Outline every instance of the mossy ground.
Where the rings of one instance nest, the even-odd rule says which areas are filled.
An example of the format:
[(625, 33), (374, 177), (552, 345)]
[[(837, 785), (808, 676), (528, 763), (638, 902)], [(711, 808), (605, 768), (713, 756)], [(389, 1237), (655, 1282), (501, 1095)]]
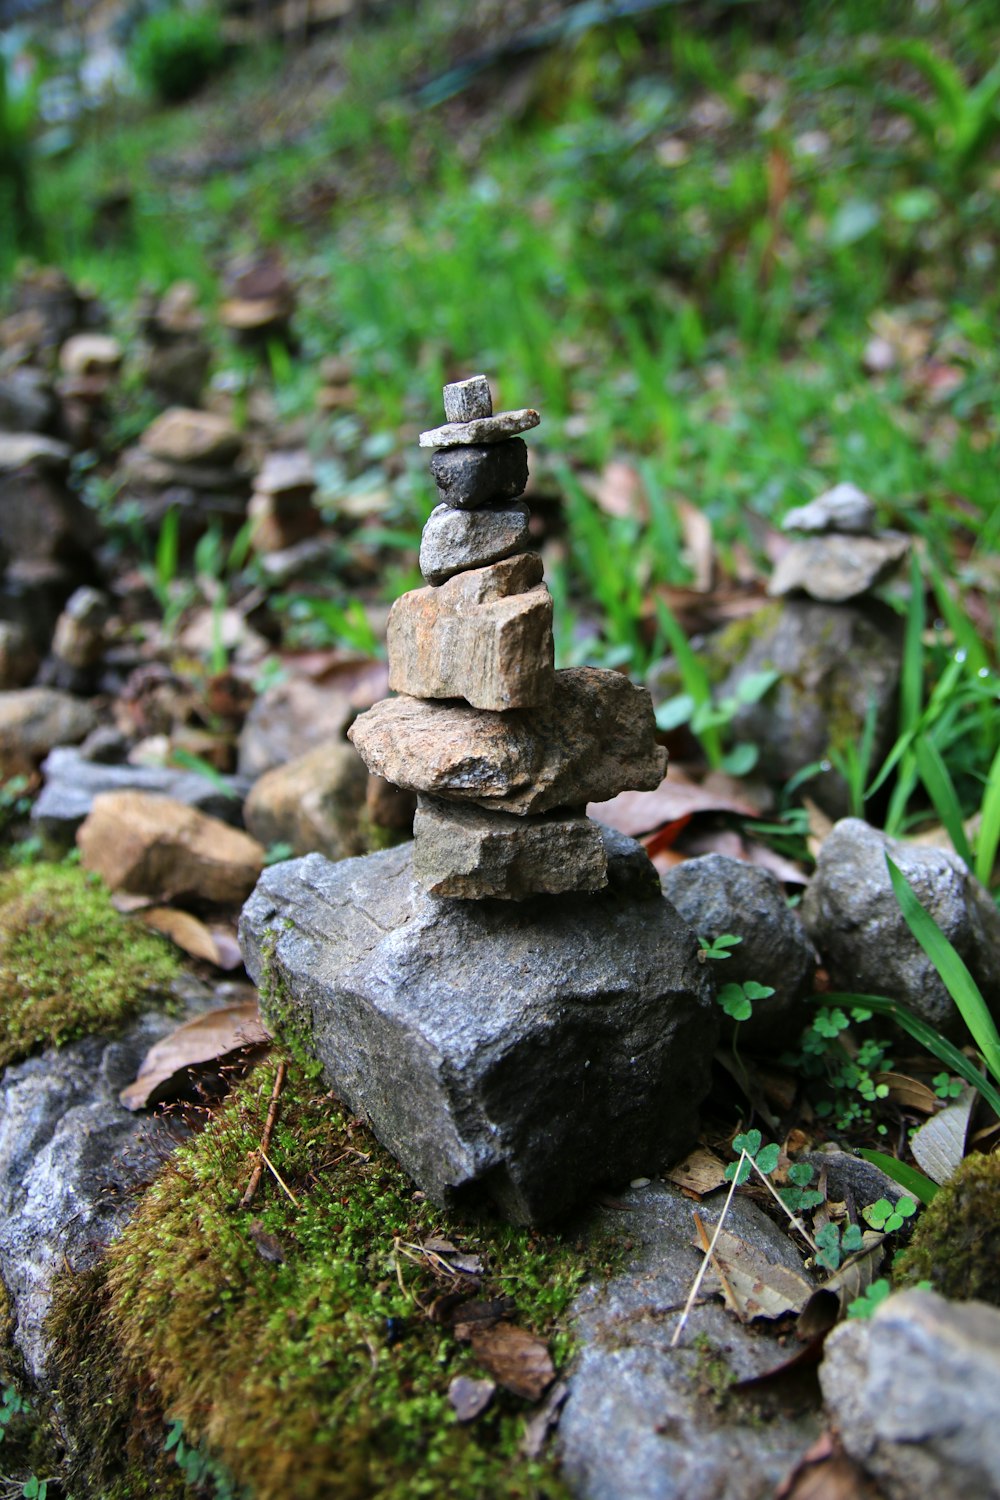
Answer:
[[(548, 1339), (557, 1367), (570, 1352), (563, 1314), (583, 1277), (600, 1269), (575, 1241), (481, 1221), (456, 1221), (428, 1203), (364, 1127), (349, 1119), (294, 1062), (289, 1064), (280, 1117), (268, 1154), (288, 1190), (266, 1172), (251, 1210), (238, 1208), (254, 1160), (276, 1072), (272, 1061), (250, 1074), (200, 1136), (175, 1154), (94, 1280), (65, 1280), (51, 1332), (62, 1350), (61, 1398), (74, 1410), (74, 1425), (90, 1432), (88, 1477), (74, 1495), (124, 1498), (162, 1492), (141, 1479), (143, 1444), (162, 1449), (165, 1417), (182, 1422), (185, 1440), (209, 1452), (255, 1500), (354, 1500), (368, 1496), (553, 1497), (563, 1492), (551, 1466), (518, 1456), (526, 1403), (500, 1391), (488, 1411), (468, 1428), (456, 1423), (446, 1393), (454, 1375), (483, 1376), (468, 1350), (427, 1313), (435, 1296), (454, 1291), (515, 1299), (517, 1322)], [(481, 1281), (440, 1270), (415, 1246), (441, 1234), (485, 1263)], [(285, 1260), (265, 1259), (278, 1245)]]
[(910, 1243), (894, 1262), (893, 1270), (898, 1283), (907, 1284), (929, 1279), (934, 1290), (950, 1298), (981, 1300), (1000, 1306), (1000, 1154), (973, 1154), (967, 1156), (921, 1214)]
[(165, 990), (179, 972), (179, 963), (168, 943), (115, 912), (103, 883), (72, 864), (39, 864), (11, 870), (0, 875), (0, 1068), (43, 1046), (65, 1043), (79, 1036), (114, 1028), (140, 1009), (152, 990)]

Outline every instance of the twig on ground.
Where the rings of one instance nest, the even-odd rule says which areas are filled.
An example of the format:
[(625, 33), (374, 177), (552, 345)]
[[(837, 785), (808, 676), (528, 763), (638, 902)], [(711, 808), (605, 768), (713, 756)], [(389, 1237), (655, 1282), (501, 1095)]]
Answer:
[(750, 1159), (744, 1149), (741, 1154), (728, 1194), (710, 1243), (684, 1306), (684, 1310), (671, 1338), (669, 1347), (676, 1347), (713, 1255), (714, 1249), (730, 1206), (738, 1183), (743, 1162)]
[[(285, 1079), (286, 1065), (284, 1061), (278, 1064), (277, 1071), (258, 1152), (258, 1158), (239, 1206), (244, 1209), (251, 1205), (259, 1184), (265, 1162), (274, 1171), (267, 1159), (266, 1155), (277, 1119), (280, 1096)], [(286, 1188), (293, 1202), (296, 1202), (290, 1191)]]
[(292, 1191), (285, 1182), (278, 1171), (265, 1152), (262, 1150), (260, 1154), (263, 1162), (275, 1178), (281, 1188), (296, 1208), (300, 1208), (301, 1204)]

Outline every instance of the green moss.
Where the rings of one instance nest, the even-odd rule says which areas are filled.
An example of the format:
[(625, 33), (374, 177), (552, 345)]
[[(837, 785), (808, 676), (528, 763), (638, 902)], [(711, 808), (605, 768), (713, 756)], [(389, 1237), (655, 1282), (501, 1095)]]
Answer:
[[(469, 1350), (427, 1313), (435, 1297), (457, 1290), (468, 1295), (514, 1297), (519, 1323), (546, 1337), (558, 1365), (570, 1352), (563, 1314), (584, 1276), (594, 1270), (569, 1240), (496, 1224), (447, 1218), (425, 1200), (386, 1152), (327, 1095), (321, 1095), (292, 1063), (268, 1154), (289, 1192), (266, 1171), (251, 1211), (237, 1207), (253, 1164), (274, 1080), (274, 1065), (264, 1065), (243, 1082), (202, 1134), (175, 1154), (108, 1255), (99, 1285), (66, 1279), (52, 1333), (61, 1342), (66, 1399), (104, 1456), (94, 1464), (101, 1481), (81, 1495), (145, 1496), (148, 1489), (114, 1488), (114, 1465), (136, 1465), (146, 1438), (129, 1423), (126, 1392), (141, 1415), (144, 1395), (154, 1395), (158, 1412), (182, 1423), (186, 1441), (212, 1454), (256, 1500), (406, 1500), (418, 1496), (554, 1497), (564, 1493), (550, 1466), (518, 1457), (525, 1403), (503, 1392), (470, 1428), (456, 1424), (446, 1397), (456, 1374), (482, 1375)], [(482, 1285), (440, 1271), (415, 1247), (432, 1235), (442, 1235), (486, 1264)], [(263, 1258), (262, 1233), (278, 1241), (285, 1261)]]
[(930, 1280), (935, 1290), (950, 1298), (982, 1300), (1000, 1306), (1000, 1154), (974, 1154), (967, 1157), (920, 1215), (910, 1243), (894, 1261), (894, 1277), (903, 1284)]
[[(753, 643), (760, 638), (768, 635), (776, 626), (781, 613), (781, 604), (774, 602), (763, 606), (751, 614), (734, 620), (709, 638), (700, 654), (713, 686), (718, 686), (735, 666), (742, 662)], [(763, 662), (761, 668), (766, 668), (773, 664)]]
[[(305, 1076), (315, 1080), (320, 1079), (322, 1068), (313, 1051), (311, 1031), (290, 1000), (286, 978), (276, 957), (279, 932), (276, 927), (265, 932), (261, 945), (262, 966), (258, 986), (260, 1011), (271, 1031), (289, 1051)], [(293, 924), (286, 919), (283, 925), (288, 930)]]
[(151, 990), (166, 988), (179, 971), (179, 962), (167, 942), (117, 914), (101, 881), (70, 864), (37, 864), (0, 875), (0, 1068), (44, 1045), (63, 1044), (83, 1034), (115, 1027), (137, 1011)]

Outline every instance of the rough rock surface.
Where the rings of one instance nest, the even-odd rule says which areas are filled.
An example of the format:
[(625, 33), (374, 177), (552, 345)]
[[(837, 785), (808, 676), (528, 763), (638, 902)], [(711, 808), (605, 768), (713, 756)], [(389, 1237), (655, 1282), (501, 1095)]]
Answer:
[(242, 803), (250, 784), (243, 778), (223, 778), (234, 794), (227, 796), (214, 781), (198, 774), (177, 769), (105, 763), (86, 757), (76, 748), (62, 747), (53, 750), (41, 766), (46, 781), (32, 808), (31, 819), (43, 836), (71, 844), (76, 830), (91, 811), (95, 796), (106, 792), (132, 790), (163, 795), (233, 825), (240, 824)]
[(556, 671), (551, 702), (537, 709), (511, 711), (501, 717), (463, 705), (430, 703), (406, 696), (383, 701), (357, 719), (348, 733), (371, 770), (396, 785), (446, 799), (524, 815), (606, 800), (624, 788), (655, 790), (665, 774), (666, 753), (655, 741), (655, 724), (650, 696), (622, 675), (588, 667)]
[(753, 1015), (740, 1025), (740, 1046), (766, 1045), (776, 1041), (786, 1043), (811, 1017), (803, 998), (811, 993), (816, 964), (814, 949), (797, 915), (788, 906), (781, 884), (772, 872), (723, 855), (713, 854), (689, 860), (667, 872), (662, 878), (663, 892), (700, 938), (711, 939), (725, 933), (739, 935), (743, 942), (730, 950), (731, 957), (712, 966), (719, 986), (751, 980), (774, 988), (774, 996), (753, 1001)]
[[(834, 747), (860, 740), (870, 703), (874, 703), (875, 724), (873, 764), (881, 764), (895, 736), (902, 639), (901, 622), (887, 610), (870, 605), (832, 606), (804, 601), (792, 601), (769, 607), (739, 660), (720, 685), (719, 697), (732, 696), (743, 678), (769, 668), (781, 673), (781, 680), (757, 703), (740, 707), (731, 725), (736, 739), (747, 739), (760, 747), (760, 768), (773, 784), (780, 785), (808, 765), (823, 761)], [(842, 776), (831, 769), (809, 782), (810, 795), (833, 817), (848, 811), (848, 791)]]
[(610, 861), (607, 894), (536, 897), (528, 916), (513, 902), (442, 902), (421, 892), (413, 881), (411, 845), (335, 864), (315, 855), (269, 868), (243, 911), (240, 936), (248, 968), (261, 987), (263, 1013), (279, 1034), (288, 1025), (309, 1037), (330, 1086), (359, 1114), (435, 1201), (487, 1197), (516, 1222), (556, 1219), (596, 1183), (626, 1179), (677, 1155), (694, 1136), (697, 1106), (708, 1086), (710, 1060), (719, 1022), (694, 937), (664, 900), (636, 898), (631, 858), (624, 857), (625, 889), (616, 886), (618, 858)]
[(130, 1216), (138, 1192), (147, 1184), (176, 1142), (177, 1127), (162, 1119), (144, 1119), (128, 1113), (118, 1101), (119, 1091), (134, 1079), (146, 1050), (176, 1027), (179, 1017), (151, 1011), (115, 1040), (91, 1036), (9, 1067), (3, 1075), (0, 1115), (0, 1278), (10, 1300), (14, 1341), (33, 1380), (44, 1375), (46, 1352), (43, 1325), (48, 1306), (50, 1279), (68, 1263), (77, 1271), (93, 1263), (103, 1246), (118, 1235)]
[(796, 530), (808, 533), (839, 533), (869, 535), (873, 532), (876, 520), (875, 507), (870, 498), (852, 482), (842, 482), (829, 489), (808, 504), (788, 512), (782, 522), (782, 529), (788, 531)]
[(883, 1301), (870, 1320), (845, 1322), (828, 1336), (820, 1376), (824, 1397), (848, 1453), (874, 1475), (890, 1500), (969, 1500), (996, 1500), (1000, 1495), (1000, 1310), (980, 1302), (951, 1303), (931, 1291), (906, 1290)]
[(450, 422), (437, 428), (421, 432), (418, 445), (422, 448), (448, 448), (457, 446), (480, 445), (500, 442), (537, 426), (541, 420), (538, 412), (532, 409), (517, 409), (461, 422)]
[(358, 712), (383, 698), (388, 686), (387, 669), (383, 663), (373, 662), (368, 671), (317, 680), (297, 676), (269, 688), (257, 698), (245, 720), (238, 742), (238, 768), (240, 775), (254, 779), (275, 766), (288, 762), (325, 741), (343, 734)]
[(0, 693), (0, 765), (7, 768), (16, 768), (43, 759), (53, 747), (79, 742), (97, 726), (99, 716), (91, 703), (50, 688), (33, 687)]
[(503, 443), (438, 450), (430, 460), (430, 469), (442, 501), (451, 507), (469, 509), (495, 501), (516, 499), (524, 492), (528, 477), (527, 446), (521, 438), (515, 438)]
[(18, 564), (56, 562), (67, 565), (83, 576), (90, 570), (89, 552), (99, 536), (95, 516), (66, 485), (65, 474), (71, 452), (67, 445), (37, 434), (0, 434), (0, 544)]
[(552, 814), (525, 818), (421, 798), (414, 821), (413, 876), (422, 889), (436, 896), (466, 899), (499, 898), (521, 900), (540, 893), (557, 894), (572, 891), (598, 891), (607, 884), (607, 858), (599, 825), (582, 814)]
[(443, 392), (446, 421), (464, 423), (477, 418), (492, 416), (492, 397), (486, 376), (480, 374), (461, 381), (446, 384)]
[(99, 873), (112, 890), (160, 896), (167, 899), (187, 897), (215, 904), (237, 904), (244, 900), (262, 870), (265, 851), (252, 837), (184, 804), (146, 792), (126, 791), (100, 794), (94, 800), (92, 811), (76, 833), (84, 867)]
[(859, 819), (849, 818), (838, 822), (821, 847), (815, 874), (801, 906), (803, 922), (828, 969), (834, 988), (897, 998), (939, 1030), (960, 1035), (964, 1028), (953, 1002), (931, 961), (907, 928), (892, 887), (885, 859), (887, 852), (910, 883), (920, 901), (964, 959), (994, 1015), (1000, 1019), (1000, 913), (983, 886), (953, 852), (896, 841)]
[[(579, 1347), (557, 1436), (564, 1476), (576, 1500), (762, 1500), (773, 1495), (778, 1484), (819, 1432), (819, 1417), (808, 1405), (798, 1408), (785, 1396), (756, 1398), (718, 1392), (714, 1410), (707, 1371), (713, 1370), (720, 1384), (761, 1374), (781, 1364), (788, 1354), (775, 1340), (742, 1326), (717, 1303), (696, 1305), (675, 1350), (668, 1345), (701, 1261), (693, 1218), (696, 1209), (710, 1233), (721, 1212), (723, 1193), (696, 1205), (677, 1190), (658, 1182), (616, 1195), (616, 1208), (604, 1210), (590, 1233), (609, 1234), (631, 1246), (627, 1265), (605, 1282), (597, 1281), (585, 1289), (570, 1310)], [(727, 1216), (727, 1228), (761, 1252), (770, 1263), (803, 1274), (801, 1261), (788, 1238), (748, 1199), (736, 1197)]]
[(529, 539), (529, 511), (526, 505), (511, 506), (500, 503), (466, 512), (442, 504), (435, 508), (423, 529), (419, 557), (419, 565), (426, 582), (438, 586), (457, 573), (494, 563), (524, 549)]
[(243, 810), (248, 831), (265, 847), (277, 843), (288, 843), (296, 856), (316, 851), (336, 860), (364, 852), (365, 844), (359, 821), (365, 807), (369, 772), (355, 749), (340, 738), (323, 743), (302, 756), (264, 774), (254, 785)]
[(476, 708), (493, 711), (536, 706), (550, 699), (554, 676), (552, 626), (552, 597), (541, 580), (542, 564), (537, 554), (529, 553), (457, 575), (440, 586), (406, 592), (395, 601), (386, 624), (390, 689), (422, 699), (462, 698)]
[(909, 552), (910, 538), (899, 534), (887, 533), (878, 537), (833, 534), (794, 542), (779, 560), (768, 586), (771, 596), (782, 596), (800, 589), (816, 601), (840, 603), (859, 597), (873, 589), (896, 569)]
[(62, 346), (59, 353), (59, 366), (67, 375), (84, 377), (97, 375), (112, 376), (118, 372), (124, 357), (124, 351), (120, 342), (112, 336), (98, 333), (82, 333), (71, 336)]
[(169, 463), (192, 464), (226, 464), (237, 456), (243, 445), (242, 434), (225, 418), (206, 411), (174, 407), (161, 414), (144, 432), (140, 441), (143, 448), (155, 457)]

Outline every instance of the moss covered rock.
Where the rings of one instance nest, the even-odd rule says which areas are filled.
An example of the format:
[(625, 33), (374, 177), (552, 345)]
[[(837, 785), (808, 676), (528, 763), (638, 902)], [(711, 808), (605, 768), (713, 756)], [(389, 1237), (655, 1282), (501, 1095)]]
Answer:
[(906, 1284), (929, 1280), (936, 1291), (951, 1299), (984, 1301), (1000, 1306), (1000, 1153), (969, 1155), (920, 1216), (910, 1244), (897, 1259), (893, 1268), (900, 1282)]

